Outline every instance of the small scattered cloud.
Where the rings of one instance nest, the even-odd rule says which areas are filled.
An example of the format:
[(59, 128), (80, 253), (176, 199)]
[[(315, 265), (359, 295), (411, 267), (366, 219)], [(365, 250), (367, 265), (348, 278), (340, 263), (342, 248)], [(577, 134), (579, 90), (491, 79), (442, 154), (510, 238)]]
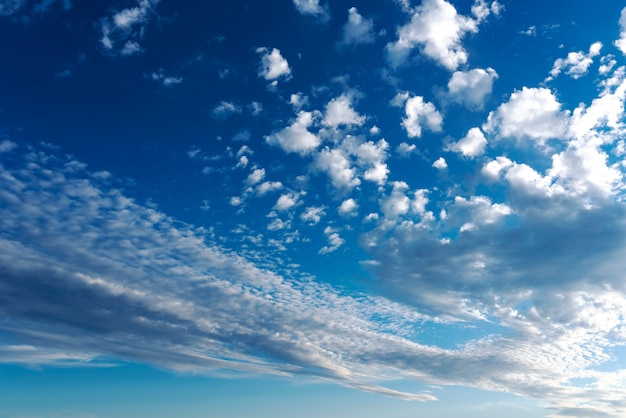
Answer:
[(326, 106), (324, 118), (322, 122), (326, 125), (330, 127), (336, 128), (342, 125), (353, 125), (360, 126), (365, 122), (365, 118), (357, 113), (352, 107), (352, 101), (351, 97), (343, 93), (342, 95), (329, 101)]
[(589, 68), (593, 62), (593, 58), (599, 55), (603, 45), (601, 42), (596, 42), (591, 45), (587, 54), (581, 51), (568, 53), (567, 58), (560, 58), (555, 61), (550, 72), (550, 76), (546, 78), (545, 82), (549, 82), (559, 75), (564, 69), (566, 74), (575, 79), (577, 79), (587, 74)]
[(342, 36), (339, 42), (339, 46), (353, 46), (363, 44), (373, 43), (375, 39), (374, 27), (373, 22), (371, 19), (364, 18), (358, 11), (356, 7), (351, 7), (348, 11), (348, 20), (342, 29)]
[(312, 206), (306, 208), (304, 212), (300, 215), (301, 220), (312, 225), (314, 225), (320, 222), (322, 217), (326, 215), (325, 209), (327, 209), (323, 206), (315, 207), (317, 206)]
[(475, 69), (467, 71), (458, 71), (454, 72), (448, 83), (448, 88), (447, 97), (453, 102), (461, 104), (472, 110), (482, 110), (486, 97), (490, 95), (492, 91), (493, 82), (498, 76), (495, 70), (491, 68), (485, 69)]
[(314, 119), (314, 115), (312, 112), (300, 111), (297, 116), (296, 120), (290, 125), (277, 132), (265, 137), (266, 142), (271, 145), (278, 146), (288, 153), (296, 153), (302, 155), (308, 154), (319, 146), (321, 142), (320, 138), (309, 131), (308, 128), (312, 126)]
[(242, 107), (232, 102), (226, 101), (222, 101), (216, 105), (213, 109), (211, 113), (214, 118), (225, 119), (235, 114), (242, 114)]
[(401, 107), (404, 106), (406, 117), (403, 119), (402, 124), (406, 131), (409, 137), (421, 137), (423, 126), (434, 132), (438, 132), (442, 130), (443, 117), (441, 113), (436, 109), (433, 103), (426, 102), (422, 96), (416, 96), (410, 97), (408, 93), (399, 93), (392, 102), (393, 105)]
[(101, 31), (100, 43), (102, 50), (108, 54), (115, 55), (130, 56), (135, 55), (143, 51), (139, 42), (143, 39), (147, 26), (156, 14), (155, 9), (161, 0), (137, 0), (137, 6), (121, 10), (110, 16), (102, 18), (99, 23), (100, 33)]
[(439, 170), (443, 170), (447, 168), (448, 166), (446, 161), (443, 157), (439, 157), (431, 166)]
[(170, 87), (182, 83), (184, 77), (176, 76), (166, 75), (164, 69), (159, 69), (150, 74), (149, 78), (161, 84), (166, 87)]
[(614, 42), (615, 46), (626, 56), (626, 7), (622, 9), (619, 21), (620, 31), (620, 38)]
[(345, 242), (345, 241), (339, 234), (337, 229), (329, 226), (324, 229), (324, 234), (325, 234), (329, 245), (323, 247), (319, 250), (319, 254), (328, 254), (333, 252), (340, 248)]
[(258, 73), (259, 76), (269, 81), (275, 81), (281, 78), (287, 80), (291, 77), (291, 69), (286, 59), (281, 54), (279, 49), (274, 48), (270, 51), (268, 48), (260, 47), (255, 51), (261, 55), (261, 61)]
[(356, 216), (357, 215), (356, 210), (357, 210), (359, 205), (356, 202), (353, 198), (349, 198), (349, 199), (344, 200), (341, 204), (338, 209), (338, 213), (343, 216), (348, 217)]
[(293, 0), (293, 3), (299, 13), (303, 15), (307, 15), (315, 17), (320, 23), (325, 23), (330, 19), (330, 15), (327, 7), (320, 4), (320, 0)]
[(456, 142), (452, 142), (445, 147), (445, 150), (459, 153), (466, 157), (473, 158), (484, 154), (487, 141), (482, 131), (478, 127), (474, 127), (467, 132), (466, 136)]

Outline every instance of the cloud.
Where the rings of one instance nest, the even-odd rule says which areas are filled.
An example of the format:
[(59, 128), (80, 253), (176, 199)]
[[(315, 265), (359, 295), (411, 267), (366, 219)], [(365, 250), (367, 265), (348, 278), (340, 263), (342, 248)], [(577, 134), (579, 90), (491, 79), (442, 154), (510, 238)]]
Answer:
[(322, 206), (318, 207), (313, 206), (311, 207), (307, 207), (300, 217), (302, 221), (306, 222), (312, 225), (314, 225), (320, 222), (322, 217), (325, 216), (325, 207)]
[(104, 52), (114, 55), (119, 54), (125, 56), (135, 55), (143, 51), (139, 42), (143, 37), (145, 33), (147, 25), (156, 13), (155, 9), (161, 0), (137, 0), (137, 6), (135, 7), (124, 9), (115, 13), (111, 16), (102, 18), (99, 23), (101, 35), (100, 42)]
[(497, 138), (513, 138), (519, 140), (528, 138), (536, 140), (540, 145), (549, 139), (563, 137), (567, 131), (568, 115), (567, 111), (561, 111), (561, 105), (551, 91), (545, 88), (533, 88), (523, 87), (522, 91), (516, 91), (510, 95), (509, 101), (500, 105), (497, 110), (489, 113), (487, 122), (483, 126), (483, 130), (488, 133), (495, 133)]
[(318, 154), (314, 165), (320, 170), (326, 172), (329, 176), (334, 187), (341, 190), (349, 190), (359, 185), (360, 181), (357, 176), (356, 170), (352, 166), (350, 161), (343, 150), (337, 148), (333, 149), (325, 148)]
[[(626, 343), (623, 261), (626, 251), (626, 206), (612, 195), (590, 206), (565, 183), (561, 194), (527, 195), (518, 187), (528, 166), (501, 158), (499, 173), (506, 202), (479, 195), (458, 196), (431, 202), (435, 190), (412, 190), (406, 183), (395, 182), (379, 203), (384, 217), (368, 216), (374, 229), (362, 237), (372, 261), (364, 264), (380, 280), (383, 296), (347, 296), (324, 283), (287, 273), (280, 264), (264, 257), (262, 267), (217, 243), (206, 229), (184, 224), (151, 207), (137, 202), (112, 185), (116, 180), (92, 174), (77, 160), (15, 145), (0, 155), (12, 164), (0, 164), (0, 255), (2, 332), (13, 342), (0, 345), (1, 360), (32, 364), (87, 363), (103, 358), (147, 363), (174, 370), (206, 374), (216, 369), (285, 375), (301, 374), (407, 400), (435, 400), (433, 393), (407, 393), (385, 388), (384, 381), (408, 378), (435, 385), (462, 385), (515, 393), (546, 400), (553, 409), (564, 413), (584, 404), (589, 413), (622, 416), (625, 410), (614, 401), (623, 398), (623, 370), (607, 371), (613, 348)], [(436, 324), (446, 333), (462, 327), (489, 325), (495, 332), (459, 343), (453, 350), (420, 343), (420, 332)], [(318, 251), (325, 255), (346, 245), (339, 228), (329, 225), (323, 230), (328, 243)], [(315, 208), (305, 218), (317, 223), (323, 209)], [(444, 208), (446, 214), (435, 218), (428, 207)], [(573, 383), (579, 377), (592, 381), (584, 387)]]
[(466, 33), (476, 33), (478, 29), (478, 22), (472, 18), (459, 15), (453, 5), (444, 0), (424, 0), (421, 5), (416, 8), (409, 23), (399, 28), (397, 32), (399, 38), (393, 43), (389, 43), (386, 48), (388, 61), (394, 68), (405, 62), (412, 50), (418, 47), (422, 53), (440, 65), (452, 71), (462, 64), (467, 63), (468, 55), (460, 42)]
[(472, 110), (481, 110), (484, 105), (485, 98), (491, 94), (493, 82), (498, 76), (494, 69), (489, 68), (485, 69), (475, 69), (467, 71), (455, 71), (448, 83), (448, 96), (453, 102), (461, 104)]
[(242, 108), (238, 105), (232, 102), (226, 101), (222, 101), (216, 105), (211, 112), (212, 116), (216, 118), (225, 119), (235, 114), (242, 114)]
[(468, 131), (465, 137), (456, 142), (451, 143), (446, 146), (445, 150), (459, 153), (466, 157), (473, 158), (484, 154), (487, 141), (480, 128), (474, 127)]
[(326, 7), (321, 5), (319, 0), (293, 0), (293, 3), (299, 13), (303, 15), (310, 15), (315, 17), (322, 23), (326, 22), (330, 19), (330, 15)]
[(626, 56), (626, 7), (622, 9), (619, 21), (620, 31), (620, 38), (614, 42), (615, 46)]
[(591, 45), (587, 54), (586, 54), (581, 51), (568, 53), (567, 58), (560, 58), (555, 61), (549, 77), (545, 80), (546, 82), (550, 81), (559, 75), (564, 70), (566, 70), (566, 74), (575, 79), (577, 79), (587, 74), (589, 68), (593, 62), (593, 58), (599, 55), (602, 47), (602, 42), (596, 42)]
[(360, 44), (364, 44), (373, 43), (375, 39), (373, 20), (365, 18), (358, 12), (357, 7), (351, 7), (348, 11), (348, 20), (342, 29), (342, 36), (339, 45), (346, 46), (354, 46)]
[(153, 80), (158, 82), (167, 87), (170, 87), (179, 84), (183, 81), (183, 77), (173, 76), (166, 76), (163, 69), (159, 69), (151, 74), (150, 77)]
[(347, 217), (356, 216), (356, 210), (358, 209), (358, 205), (354, 199), (353, 198), (349, 198), (349, 199), (344, 200), (341, 204), (338, 209), (338, 213), (343, 216), (349, 216)]
[(274, 209), (280, 212), (288, 211), (300, 203), (298, 194), (292, 193), (288, 193), (280, 196), (275, 205), (273, 209)]
[(443, 118), (440, 112), (436, 110), (435, 105), (429, 102), (425, 102), (422, 96), (409, 97), (408, 93), (397, 95), (393, 102), (394, 105), (401, 106), (403, 102), (406, 116), (403, 120), (402, 123), (409, 137), (421, 137), (422, 133), (422, 126), (426, 126), (430, 130), (434, 132), (440, 132), (442, 127)]
[(448, 167), (446, 161), (443, 157), (439, 157), (432, 165), (432, 167), (436, 168), (439, 170), (443, 170), (447, 168)]
[(309, 131), (308, 128), (312, 126), (314, 119), (314, 115), (312, 112), (300, 111), (297, 116), (296, 120), (290, 125), (277, 132), (265, 137), (266, 142), (271, 145), (278, 146), (288, 153), (296, 153), (303, 155), (310, 153), (318, 147), (321, 142), (320, 138)]
[(352, 107), (351, 99), (347, 94), (343, 94), (333, 99), (326, 104), (325, 115), (323, 121), (324, 124), (330, 127), (336, 128), (342, 125), (354, 125), (359, 126), (363, 124), (366, 118), (357, 113)]
[(269, 49), (261, 47), (255, 51), (261, 55), (261, 61), (258, 73), (259, 76), (269, 81), (273, 81), (282, 78), (288, 80), (291, 76), (291, 70), (286, 59), (281, 54), (277, 48), (273, 48), (270, 53)]
[(19, 10), (25, 3), (25, 0), (3, 0), (0, 4), (0, 16), (8, 16), (13, 14)]

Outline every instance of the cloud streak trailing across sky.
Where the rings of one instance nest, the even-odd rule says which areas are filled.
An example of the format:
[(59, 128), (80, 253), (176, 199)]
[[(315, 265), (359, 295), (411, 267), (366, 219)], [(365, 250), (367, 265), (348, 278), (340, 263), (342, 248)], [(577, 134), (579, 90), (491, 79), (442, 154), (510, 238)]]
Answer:
[[(36, 84), (20, 72), (11, 73), (19, 87), (0, 101), (0, 362), (6, 364), (79, 367), (130, 361), (179, 372), (311, 378), (405, 400), (436, 402), (448, 385), (515, 394), (540, 401), (551, 417), (626, 416), (624, 349), (626, 345), (626, 216), (625, 193), (626, 9), (613, 13), (612, 31), (554, 46), (524, 71), (505, 64), (517, 55), (493, 46), (505, 32), (511, 45), (552, 40), (560, 25), (530, 21), (501, 22), (520, 4), (479, 0), (465, 6), (444, 0), (395, 1), (393, 20), (374, 5), (340, 6), (317, 0), (294, 0), (270, 11), (245, 5), (203, 10), (224, 33), (201, 32), (194, 7), (157, 0), (139, 0), (87, 13), (72, 2), (0, 2), (0, 19), (24, 31), (51, 16), (91, 15), (90, 53), (83, 44), (52, 62)], [(311, 36), (297, 31), (303, 24), (327, 50), (307, 50)], [(264, 31), (252, 26), (271, 18), (284, 23)], [(519, 62), (537, 54), (528, 46)], [(409, 390), (397, 381), (423, 384)]]

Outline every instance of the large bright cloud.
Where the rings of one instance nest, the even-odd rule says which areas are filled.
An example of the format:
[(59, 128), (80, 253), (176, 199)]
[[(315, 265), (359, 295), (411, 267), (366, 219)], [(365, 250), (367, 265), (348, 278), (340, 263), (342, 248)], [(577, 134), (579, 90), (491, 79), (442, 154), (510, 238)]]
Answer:
[(271, 51), (266, 48), (258, 48), (257, 51), (261, 56), (261, 63), (259, 69), (259, 76), (269, 81), (273, 81), (279, 78), (289, 78), (291, 74), (291, 69), (286, 59), (281, 54), (277, 48), (273, 48)]
[(320, 145), (321, 141), (319, 137), (310, 132), (308, 128), (312, 126), (314, 120), (314, 116), (312, 112), (299, 111), (296, 120), (290, 125), (281, 130), (270, 135), (265, 138), (268, 143), (272, 145), (278, 146), (286, 152), (302, 154), (303, 155), (309, 153)]
[(406, 60), (413, 49), (419, 47), (424, 54), (449, 70), (455, 70), (458, 66), (467, 62), (468, 54), (461, 44), (462, 39), (466, 33), (474, 33), (478, 31), (478, 24), (474, 19), (459, 15), (453, 5), (444, 0), (426, 0), (416, 8), (410, 22), (398, 29), (398, 40), (387, 45), (387, 53), (388, 59), (392, 66), (398, 66)]
[(464, 105), (470, 109), (480, 110), (483, 108), (486, 97), (491, 94), (493, 83), (498, 76), (495, 70), (491, 68), (485, 69), (475, 69), (467, 71), (455, 71), (448, 83), (448, 97), (454, 102)]

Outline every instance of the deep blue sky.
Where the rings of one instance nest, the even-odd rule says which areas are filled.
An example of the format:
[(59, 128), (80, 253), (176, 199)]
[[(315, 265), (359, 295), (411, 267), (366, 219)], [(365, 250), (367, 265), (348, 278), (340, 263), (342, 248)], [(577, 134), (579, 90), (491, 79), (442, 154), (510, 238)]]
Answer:
[(626, 97), (626, 9), (618, 2), (443, 0), (334, 1), (304, 0), (211, 2), (152, 0), (81, 3), (69, 0), (0, 0), (0, 417), (129, 417), (146, 416), (451, 417), (553, 417), (626, 416), (625, 326), (626, 178), (624, 104)]

